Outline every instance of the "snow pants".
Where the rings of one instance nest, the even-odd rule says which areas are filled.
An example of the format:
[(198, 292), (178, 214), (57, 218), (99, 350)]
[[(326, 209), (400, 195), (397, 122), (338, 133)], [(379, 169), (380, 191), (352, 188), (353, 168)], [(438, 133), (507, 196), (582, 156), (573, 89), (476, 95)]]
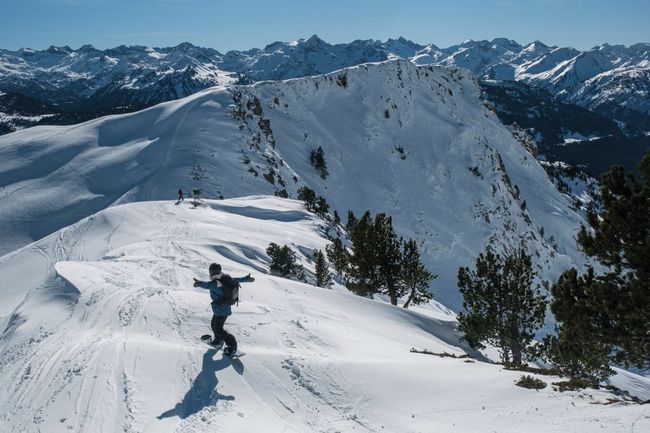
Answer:
[(213, 315), (211, 322), (211, 327), (213, 331), (214, 335), (214, 341), (218, 343), (219, 342), (223, 341), (227, 347), (229, 347), (236, 351), (237, 347), (237, 342), (234, 336), (226, 331), (224, 328), (224, 325), (228, 317), (229, 316), (219, 316)]

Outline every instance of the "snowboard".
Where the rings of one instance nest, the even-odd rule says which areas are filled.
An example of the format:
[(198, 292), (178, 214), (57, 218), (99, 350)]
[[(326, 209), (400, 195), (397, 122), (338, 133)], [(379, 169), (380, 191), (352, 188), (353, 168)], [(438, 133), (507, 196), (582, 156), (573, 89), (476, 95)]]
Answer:
[[(200, 337), (201, 341), (208, 345), (210, 347), (216, 349), (221, 349), (222, 345), (223, 344), (221, 344), (217, 346), (210, 344), (213, 335), (205, 334)], [(238, 351), (234, 354), (227, 357), (231, 359), (231, 360), (235, 360), (240, 358), (246, 354), (247, 353), (237, 350)]]

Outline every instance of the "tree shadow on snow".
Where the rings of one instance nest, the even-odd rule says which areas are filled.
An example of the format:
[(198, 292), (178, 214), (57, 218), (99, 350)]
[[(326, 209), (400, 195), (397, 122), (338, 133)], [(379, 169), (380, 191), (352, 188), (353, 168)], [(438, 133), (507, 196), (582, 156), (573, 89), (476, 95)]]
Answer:
[(406, 320), (441, 341), (451, 346), (464, 350), (466, 354), (475, 359), (482, 362), (486, 362), (490, 363), (491, 361), (477, 350), (470, 347), (468, 343), (463, 338), (463, 334), (458, 328), (457, 322), (453, 321), (446, 321), (426, 316), (419, 313), (397, 307), (394, 311), (398, 314), (403, 316)]
[(181, 401), (172, 408), (162, 413), (156, 418), (161, 419), (177, 416), (182, 419), (184, 419), (202, 410), (203, 408), (214, 405), (220, 400), (232, 401), (236, 398), (232, 396), (219, 394), (216, 389), (218, 382), (216, 374), (217, 372), (226, 368), (231, 364), (231, 360), (225, 356), (217, 360), (212, 358), (218, 351), (209, 348), (203, 356), (202, 367), (201, 371), (194, 380), (191, 387), (187, 392)]

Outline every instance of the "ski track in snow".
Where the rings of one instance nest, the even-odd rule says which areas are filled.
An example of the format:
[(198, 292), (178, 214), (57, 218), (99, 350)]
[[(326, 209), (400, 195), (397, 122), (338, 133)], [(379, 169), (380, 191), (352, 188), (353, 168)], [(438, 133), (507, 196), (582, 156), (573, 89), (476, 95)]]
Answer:
[[(291, 227), (293, 241), (303, 249), (323, 248), (327, 241), (319, 236), (321, 222), (300, 209), (298, 202), (263, 197), (215, 202), (196, 208), (159, 202), (138, 203), (111, 208), (26, 248), (46, 256), (61, 277), (49, 279), (50, 288), (33, 288), (13, 314), (0, 341), (0, 428), (9, 432), (188, 432), (240, 431), (301, 432), (468, 431), (530, 432), (641, 432), (650, 426), (644, 407), (621, 402), (605, 406), (609, 394), (598, 390), (560, 394), (549, 389), (538, 392), (516, 388), (512, 382), (521, 374), (479, 361), (473, 363), (409, 353), (409, 347), (424, 347), (440, 352), (464, 353), (467, 349), (458, 339), (452, 315), (443, 320), (361, 298), (265, 275), (262, 249), (271, 241), (279, 242)], [(218, 261), (236, 277), (252, 271), (257, 281), (242, 285), (242, 301), (226, 324), (247, 356), (233, 363), (197, 339), (209, 330), (210, 313), (208, 292), (191, 288), (191, 277), (203, 277), (210, 261)], [(234, 247), (248, 233), (248, 248)], [(264, 233), (250, 232), (263, 223)], [(109, 251), (100, 240), (111, 239)]]

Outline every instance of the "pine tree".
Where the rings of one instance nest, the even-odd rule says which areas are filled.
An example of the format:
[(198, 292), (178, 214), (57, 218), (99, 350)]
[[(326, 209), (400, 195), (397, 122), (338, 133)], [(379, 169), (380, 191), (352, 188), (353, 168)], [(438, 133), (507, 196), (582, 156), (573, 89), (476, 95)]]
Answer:
[(342, 241), (337, 238), (329, 245), (327, 245), (326, 250), (327, 257), (337, 274), (339, 280), (342, 278), (343, 274), (347, 268), (349, 260), (349, 254)]
[(316, 285), (319, 287), (325, 287), (330, 280), (330, 274), (328, 270), (328, 265), (324, 254), (321, 250), (317, 250), (314, 255), (315, 261), (315, 265)]
[(341, 221), (340, 217), (337, 211), (335, 210), (334, 209), (333, 217), (333, 221), (332, 221), (335, 226), (336, 226), (340, 225)]
[(369, 211), (366, 211), (360, 220), (348, 218), (354, 222), (354, 227), (351, 233), (352, 247), (352, 253), (349, 259), (349, 269), (345, 284), (355, 293), (366, 296), (376, 293), (388, 294), (391, 304), (397, 305), (397, 299), (405, 294), (405, 287), (400, 282), (401, 250), (401, 241), (394, 232), (391, 217), (381, 213), (377, 214), (373, 220)]
[(325, 198), (321, 196), (319, 196), (316, 200), (316, 204), (314, 210), (314, 211), (319, 217), (324, 218), (327, 214), (329, 210), (329, 206)]
[(535, 273), (532, 269), (532, 259), (521, 249), (517, 254), (503, 258), (488, 247), (485, 252), (480, 254), (476, 261), (475, 270), (460, 267), (458, 274), (458, 286), (464, 299), (463, 306), (464, 311), (459, 314), (458, 319), (460, 327), (469, 343), (475, 348), (484, 348), (484, 342), (493, 345), (501, 349), (501, 362), (508, 363), (521, 364), (524, 356), (529, 352), (529, 345), (535, 333), (544, 323), (546, 300), (540, 293), (539, 286), (533, 287)]
[[(574, 356), (581, 362), (593, 364), (595, 359), (603, 360), (603, 347), (607, 348), (610, 361), (627, 366), (632, 365), (642, 368), (650, 368), (650, 155), (649, 149), (639, 164), (640, 180), (631, 174), (626, 174), (623, 167), (615, 166), (601, 177), (602, 209), (599, 216), (592, 212), (588, 214), (589, 229), (582, 227), (578, 235), (578, 241), (588, 255), (595, 257), (608, 271), (605, 275), (594, 276), (591, 268), (585, 277), (577, 278), (575, 270), (566, 271), (558, 282), (551, 307), (559, 323), (559, 343), (568, 346), (572, 344), (583, 344), (584, 350)], [(561, 307), (568, 303), (572, 306), (572, 312)]]
[(297, 189), (298, 199), (302, 200), (308, 212), (314, 212), (316, 208), (317, 198), (315, 192), (307, 186)]
[(320, 146), (318, 148), (311, 151), (310, 156), (310, 161), (316, 170), (320, 172), (320, 176), (324, 179), (326, 179), (329, 173), (328, 173), (323, 150)]
[(377, 292), (388, 295), (392, 305), (397, 305), (398, 298), (404, 295), (405, 289), (399, 282), (401, 259), (401, 240), (397, 238), (392, 225), (392, 217), (379, 213), (375, 218), (373, 234), (374, 236), (374, 250), (373, 254), (376, 268), (374, 285)]
[(345, 226), (348, 233), (351, 236), (355, 228), (357, 223), (357, 219), (352, 210), (348, 210), (347, 221), (346, 226)]
[(609, 364), (609, 356), (611, 352), (611, 348), (608, 344), (601, 342), (602, 338), (600, 328), (607, 325), (607, 319), (603, 312), (602, 306), (591, 304), (590, 300), (598, 299), (600, 288), (592, 268), (589, 268), (587, 274), (579, 277), (575, 268), (565, 272), (553, 286), (551, 290), (552, 295), (551, 310), (557, 319), (556, 336), (547, 336), (544, 342), (545, 355), (563, 374), (576, 379), (586, 380), (595, 384), (612, 374)]
[(428, 290), (430, 283), (438, 277), (427, 270), (421, 262), (420, 254), (415, 240), (411, 239), (404, 243), (400, 271), (400, 280), (409, 294), (409, 297), (402, 307), (407, 308), (412, 304), (419, 304), (424, 303), (432, 299), (432, 295)]
[(375, 292), (374, 283), (376, 280), (375, 274), (376, 270), (375, 266), (374, 243), (374, 225), (369, 211), (366, 211), (362, 217), (358, 220), (354, 219), (354, 228), (350, 233), (352, 243), (351, 252), (349, 260), (349, 270), (346, 279), (346, 285), (350, 290), (359, 295), (366, 296)]
[(266, 251), (271, 260), (270, 265), (270, 270), (272, 274), (287, 278), (292, 278), (300, 280), (304, 280), (304, 270), (302, 265), (297, 262), (297, 257), (294, 251), (289, 246), (285, 245), (281, 247), (275, 243), (271, 243)]

